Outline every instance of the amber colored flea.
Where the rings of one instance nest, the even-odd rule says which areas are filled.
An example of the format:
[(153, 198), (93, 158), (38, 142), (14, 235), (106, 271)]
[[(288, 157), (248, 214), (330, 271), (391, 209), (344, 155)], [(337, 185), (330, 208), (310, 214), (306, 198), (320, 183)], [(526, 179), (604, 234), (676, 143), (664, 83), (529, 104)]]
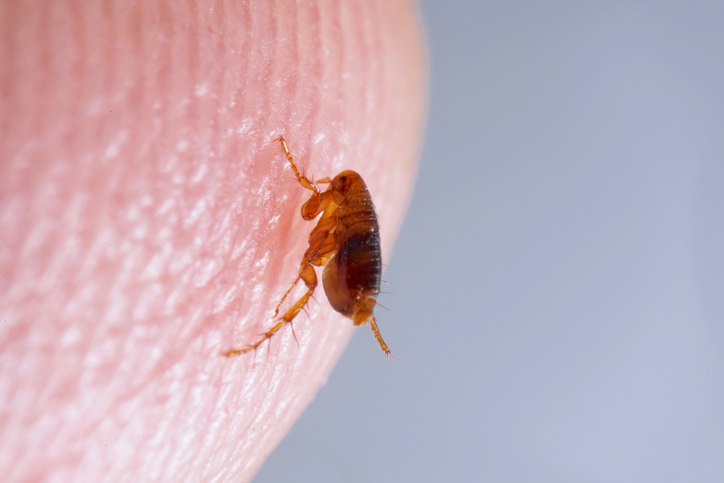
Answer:
[[(228, 357), (240, 355), (256, 349), (285, 325), (291, 324), (300, 311), (306, 306), (318, 284), (315, 266), (324, 266), (322, 278), (325, 292), (330, 303), (334, 309), (352, 320), (355, 326), (369, 322), (376, 338), (388, 358), (392, 355), (379, 330), (373, 313), (380, 287), (381, 275), (381, 254), (378, 222), (374, 206), (366, 186), (359, 174), (350, 170), (343, 171), (332, 179), (326, 178), (314, 182), (300, 173), (293, 160), (284, 138), (280, 136), (279, 141), (299, 183), (313, 193), (301, 208), (302, 219), (311, 220), (322, 214), (309, 236), (309, 245), (300, 264), (298, 276), (282, 298), (274, 313), (275, 319), (285, 299), (300, 280), (306, 284), (307, 291), (283, 316), (279, 322), (270, 329), (257, 341), (247, 347), (230, 349), (222, 354)], [(330, 184), (324, 192), (319, 189), (317, 184)]]

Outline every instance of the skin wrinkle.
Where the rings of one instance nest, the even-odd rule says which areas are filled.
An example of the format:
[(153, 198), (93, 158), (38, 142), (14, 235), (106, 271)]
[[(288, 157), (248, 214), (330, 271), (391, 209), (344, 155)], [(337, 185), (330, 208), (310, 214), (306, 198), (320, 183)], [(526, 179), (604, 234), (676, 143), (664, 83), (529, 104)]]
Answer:
[[(351, 168), (364, 175), (380, 217), (385, 262), (410, 196), (424, 113), (424, 81), (410, 84), (403, 79), (425, 74), (419, 29), (412, 3), (382, 2), (373, 9), (344, 2), (189, 2), (172, 8), (167, 4), (54, 0), (44, 8), (20, 2), (5, 2), (0, 36), (8, 53), (2, 77), (0, 170), (0, 344), (4, 360), (0, 366), (0, 474), (10, 481), (248, 481), (324, 382), (354, 329), (351, 323), (331, 309), (322, 291), (293, 325), (298, 343), (287, 327), (254, 354), (227, 360), (219, 352), (251, 341), (271, 324), (274, 307), (295, 276), (313, 223), (301, 219), (299, 208), (308, 195), (297, 183), (274, 137), (285, 134), (300, 168), (321, 178)], [(367, 326), (362, 328), (368, 335), (370, 363), (385, 363)]]

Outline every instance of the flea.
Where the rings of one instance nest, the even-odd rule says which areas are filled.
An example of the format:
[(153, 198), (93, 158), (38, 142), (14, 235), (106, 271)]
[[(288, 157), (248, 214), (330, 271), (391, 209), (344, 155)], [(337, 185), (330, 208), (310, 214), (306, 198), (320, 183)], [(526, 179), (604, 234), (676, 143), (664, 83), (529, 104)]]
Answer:
[[(256, 349), (264, 342), (270, 339), (286, 324), (291, 324), (300, 311), (306, 306), (318, 284), (315, 266), (324, 266), (322, 277), (324, 290), (331, 305), (335, 310), (353, 321), (354, 325), (362, 325), (369, 322), (374, 335), (388, 359), (392, 354), (380, 333), (374, 313), (380, 291), (381, 273), (381, 254), (378, 219), (369, 192), (361, 176), (354, 171), (348, 170), (339, 173), (332, 179), (327, 177), (314, 182), (300, 173), (282, 136), (278, 140), (300, 185), (313, 193), (300, 209), (303, 219), (309, 221), (322, 214), (308, 238), (309, 245), (301, 261), (298, 275), (277, 306), (274, 314), (276, 318), (284, 301), (300, 280), (306, 285), (307, 292), (289, 308), (277, 323), (255, 342), (243, 348), (233, 348), (222, 353), (227, 357), (240, 355)], [(318, 188), (319, 184), (329, 184), (324, 192)]]

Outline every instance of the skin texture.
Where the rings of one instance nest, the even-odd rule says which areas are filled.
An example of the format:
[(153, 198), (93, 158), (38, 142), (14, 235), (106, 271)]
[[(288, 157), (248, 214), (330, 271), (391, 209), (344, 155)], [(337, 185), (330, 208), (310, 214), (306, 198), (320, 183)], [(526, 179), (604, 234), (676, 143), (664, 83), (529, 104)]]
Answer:
[[(309, 193), (298, 185), (275, 137), (284, 135), (300, 169), (313, 178), (332, 176), (347, 168), (361, 173), (370, 190), (380, 218), (384, 259), (388, 257), (411, 193), (424, 119), (425, 63), (415, 6), (405, 1), (311, 2), (85, 2), (0, 2), (0, 438), (0, 473), (5, 481), (249, 481), (322, 385), (355, 328), (350, 321), (332, 310), (321, 290), (293, 326), (298, 342), (286, 328), (258, 352), (230, 359), (219, 356), (223, 350), (248, 343), (273, 324), (270, 315), (294, 277), (314, 223), (302, 220), (299, 210)], [(368, 326), (361, 327), (369, 334), (369, 364), (386, 364)]]

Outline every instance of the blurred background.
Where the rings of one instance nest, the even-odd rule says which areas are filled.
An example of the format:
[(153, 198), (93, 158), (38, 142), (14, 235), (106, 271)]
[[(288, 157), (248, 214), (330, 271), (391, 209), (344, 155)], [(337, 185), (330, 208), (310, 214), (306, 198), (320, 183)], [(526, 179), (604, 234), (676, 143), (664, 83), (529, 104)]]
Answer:
[(368, 328), (359, 329), (325, 387), (255, 478), (256, 483), (285, 481), (348, 482), (533, 481), (538, 482), (724, 482), (724, 117), (724, 2), (459, 2), (430, 0), (419, 3), (428, 38), (431, 72), (429, 121), (416, 192), (385, 274), (393, 293), (379, 300), (392, 311), (378, 310), (381, 329), (396, 358), (387, 365)]

